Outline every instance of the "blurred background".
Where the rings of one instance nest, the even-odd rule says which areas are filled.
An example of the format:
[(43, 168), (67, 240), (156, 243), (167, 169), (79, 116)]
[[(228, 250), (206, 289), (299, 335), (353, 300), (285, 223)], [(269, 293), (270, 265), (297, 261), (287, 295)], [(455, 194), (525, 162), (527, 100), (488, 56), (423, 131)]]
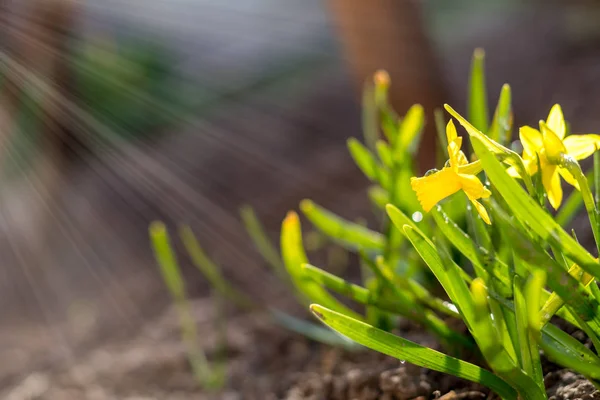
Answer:
[[(263, 302), (285, 303), (289, 293), (268, 272), (246, 237), (237, 215), (240, 205), (251, 204), (275, 240), (284, 214), (306, 196), (346, 217), (355, 219), (369, 211), (365, 180), (352, 163), (345, 146), (346, 138), (361, 135), (360, 104), (362, 86), (378, 68), (386, 69), (392, 77), (391, 101), (401, 115), (415, 102), (425, 105), (429, 122), (419, 158), (423, 171), (434, 165), (432, 110), (446, 102), (464, 112), (469, 64), (474, 47), (485, 48), (489, 101), (494, 104), (503, 83), (512, 84), (516, 125), (537, 123), (556, 101), (561, 103), (574, 132), (600, 131), (600, 90), (600, 5), (597, 1), (353, 0), (86, 0), (1, 0), (0, 5), (0, 335), (0, 393), (2, 398), (94, 398), (88, 395), (38, 397), (59, 379), (68, 379), (65, 385), (100, 388), (97, 376), (72, 376), (72, 364), (80, 374), (91, 353), (111, 343), (139, 340), (164, 312), (170, 304), (148, 242), (148, 224), (161, 219), (171, 228), (184, 221), (190, 225), (212, 258), (218, 261), (232, 281)], [(202, 297), (209, 287), (183, 258), (190, 294)], [(57, 379), (52, 370), (71, 371)]]

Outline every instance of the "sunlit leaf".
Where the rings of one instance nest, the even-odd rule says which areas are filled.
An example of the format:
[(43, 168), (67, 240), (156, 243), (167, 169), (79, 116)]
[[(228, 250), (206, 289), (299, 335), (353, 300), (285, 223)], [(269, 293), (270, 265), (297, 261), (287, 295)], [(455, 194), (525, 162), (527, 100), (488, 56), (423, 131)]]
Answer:
[(378, 329), (372, 326), (326, 308), (320, 305), (312, 304), (311, 309), (317, 318), (333, 329), (362, 345), (385, 354), (425, 368), (454, 375), (460, 378), (476, 382), (488, 387), (505, 399), (517, 399), (516, 392), (505, 382), (495, 375), (473, 364), (457, 359)]
[(377, 232), (371, 230), (362, 225), (348, 221), (332, 213), (317, 205), (310, 200), (303, 200), (300, 205), (302, 211), (315, 227), (328, 236), (351, 249), (360, 249), (382, 251), (384, 247), (385, 240), (383, 235)]
[(487, 96), (485, 78), (485, 69), (484, 65), (485, 53), (483, 49), (477, 48), (474, 53), (472, 60), (469, 84), (469, 97), (468, 101), (469, 105), (468, 110), (468, 118), (479, 131), (486, 132), (488, 128), (489, 118), (489, 113), (487, 101)]

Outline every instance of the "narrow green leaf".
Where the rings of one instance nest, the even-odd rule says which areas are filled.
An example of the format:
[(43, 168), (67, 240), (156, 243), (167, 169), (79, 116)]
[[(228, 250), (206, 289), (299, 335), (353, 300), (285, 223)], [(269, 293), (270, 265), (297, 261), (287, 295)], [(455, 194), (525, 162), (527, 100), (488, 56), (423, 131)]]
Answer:
[(501, 377), (515, 387), (523, 399), (546, 399), (545, 392), (543, 388), (543, 381), (535, 381), (520, 368), (504, 347), (500, 337), (497, 335), (490, 317), (490, 312), (488, 307), (487, 290), (482, 279), (478, 278), (473, 281), (471, 287), (471, 291), (474, 304), (475, 314), (475, 319), (472, 324), (473, 328), (473, 333), (480, 349), (486, 360), (494, 371)]
[(397, 275), (393, 273), (385, 263), (383, 257), (379, 256), (374, 266), (371, 262), (367, 261), (367, 265), (371, 267), (375, 275), (392, 293), (398, 301), (400, 307), (399, 312), (404, 316), (425, 326), (445, 343), (451, 345), (461, 344), (467, 348), (473, 348), (473, 343), (462, 335), (450, 329), (446, 323), (430, 310), (422, 306), (422, 304), (416, 301), (418, 288), (405, 281), (398, 279)]
[(413, 154), (417, 149), (420, 136), (423, 130), (425, 122), (423, 106), (415, 103), (407, 112), (400, 124), (398, 140), (397, 140), (393, 149), (393, 156), (395, 161), (402, 161), (405, 157), (405, 153), (408, 151)]
[(240, 213), (245, 229), (252, 240), (256, 248), (265, 261), (268, 263), (279, 277), (287, 279), (287, 277), (281, 256), (278, 251), (269, 238), (264, 228), (252, 207), (247, 205), (240, 208)]
[(449, 263), (444, 264), (440, 258), (438, 251), (431, 241), (414, 229), (408, 225), (403, 225), (403, 231), (421, 257), (429, 267), (461, 314), (469, 327), (471, 322), (475, 319), (474, 305), (467, 286), (462, 278), (459, 268), (451, 259)]
[(479, 48), (474, 51), (472, 60), (469, 84), (469, 107), (468, 118), (479, 131), (486, 132), (488, 128), (489, 114), (487, 100), (485, 77), (485, 70), (484, 65), (485, 53), (483, 49)]
[(600, 204), (600, 152), (596, 151), (594, 154), (594, 166), (593, 170), (594, 182), (594, 195), (596, 204)]
[[(384, 300), (373, 291), (347, 281), (317, 267), (308, 264), (304, 264), (303, 269), (307, 277), (322, 285), (359, 303), (365, 305), (372, 306), (384, 311), (405, 316), (414, 321), (430, 325), (436, 332), (439, 324), (445, 325), (442, 321), (426, 310), (419, 304), (415, 302), (415, 298), (406, 293), (396, 290), (393, 292), (399, 301), (393, 302)], [(442, 330), (446, 339), (460, 340), (459, 335), (446, 328)], [(435, 319), (435, 324), (428, 323)]]
[(376, 143), (376, 148), (378, 156), (381, 161), (387, 168), (391, 169), (394, 167), (394, 163), (391, 150), (388, 144), (383, 140), (378, 140)]
[(525, 292), (523, 283), (520, 277), (515, 275), (514, 280), (514, 304), (516, 316), (517, 335), (516, 342), (519, 344), (520, 364), (524, 371), (538, 383), (543, 383), (543, 376), (538, 347), (536, 338), (540, 336), (540, 332), (541, 326), (539, 320), (535, 320), (535, 316), (539, 315), (539, 305), (540, 294), (543, 287), (543, 280), (538, 278), (539, 272), (537, 275), (533, 275), (528, 284), (527, 290)]
[(566, 314), (570, 315), (573, 320), (577, 321), (577, 324), (573, 324), (582, 330), (588, 337), (592, 342), (593, 345), (597, 353), (600, 348), (600, 340), (597, 335), (595, 329), (597, 329), (597, 324), (589, 324), (585, 321), (577, 314), (573, 308), (569, 306), (561, 310), (566, 311)]
[(150, 226), (149, 230), (151, 242), (155, 257), (158, 263), (162, 277), (175, 303), (180, 322), (181, 335), (187, 349), (187, 356), (195, 377), (201, 384), (208, 388), (214, 388), (222, 378), (218, 370), (214, 370), (208, 361), (204, 352), (198, 345), (198, 334), (191, 308), (187, 297), (185, 283), (182, 277), (178, 262), (170, 242), (168, 233), (164, 224), (160, 222), (153, 222)]
[(445, 128), (446, 130), (446, 123), (443, 112), (441, 109), (436, 108), (434, 111), (434, 117), (436, 129), (438, 140), (438, 166), (442, 167), (449, 156), (447, 150), (448, 143)]
[(380, 166), (374, 156), (364, 145), (354, 138), (350, 138), (347, 143), (350, 154), (358, 167), (371, 181), (380, 183), (384, 187), (389, 187), (390, 180), (389, 173)]
[(278, 309), (270, 308), (269, 310), (274, 321), (284, 328), (318, 342), (335, 347), (342, 347), (350, 351), (355, 351), (361, 348), (361, 346), (336, 332), (295, 317)]
[(311, 222), (316, 227), (323, 233), (347, 247), (353, 250), (359, 249), (383, 251), (385, 244), (385, 239), (383, 235), (358, 224), (345, 220), (317, 205), (313, 202), (309, 200), (303, 200), (300, 204), (300, 208), (304, 214)]
[(404, 297), (403, 291), (411, 294), (420, 301), (435, 310), (455, 318), (460, 318), (458, 311), (454, 305), (438, 298), (433, 295), (419, 283), (415, 280), (407, 277), (405, 275), (393, 273), (382, 257), (377, 257), (376, 263), (369, 259), (364, 252), (360, 252), (359, 254), (364, 264), (372, 270), (376, 278), (387, 285), (401, 302)]
[(388, 204), (386, 207), (386, 210), (389, 217), (398, 230), (403, 231), (403, 226), (408, 225), (417, 231), (421, 236), (426, 237), (419, 227), (412, 219), (408, 217), (400, 210), (392, 204)]
[(565, 202), (562, 204), (555, 217), (555, 221), (561, 226), (565, 228), (569, 225), (576, 215), (581, 209), (583, 205), (583, 198), (580, 192), (574, 189)]
[(221, 272), (221, 268), (209, 258), (199, 244), (194, 234), (189, 226), (181, 226), (179, 232), (183, 243), (193, 263), (215, 289), (223, 296), (243, 308), (250, 308), (254, 307), (253, 301), (233, 287), (223, 276)]
[(560, 165), (568, 170), (578, 183), (579, 187), (588, 215), (593, 234), (599, 254), (600, 254), (600, 227), (598, 217), (598, 211), (591, 191), (587, 179), (584, 175), (578, 162), (574, 158), (562, 154), (560, 158)]
[(310, 301), (317, 301), (328, 306), (328, 307), (339, 311), (358, 319), (362, 319), (362, 317), (341, 303), (319, 285), (312, 280), (306, 277), (301, 266), (308, 263), (308, 259), (304, 250), (302, 236), (300, 221), (298, 215), (294, 212), (289, 212), (282, 224), (281, 237), (281, 248), (284, 264), (303, 302)]
[(155, 256), (160, 268), (162, 277), (170, 292), (177, 301), (185, 300), (187, 296), (184, 282), (182, 278), (178, 263), (174, 252), (170, 243), (170, 239), (166, 229), (165, 225), (159, 222), (153, 222), (150, 226), (150, 236)]
[(364, 84), (362, 102), (362, 121), (363, 135), (368, 148), (373, 152), (375, 149), (375, 144), (379, 137), (378, 128), (379, 130), (378, 112), (375, 97), (375, 89), (371, 80), (370, 80)]
[[(305, 275), (317, 283), (324, 286), (361, 304), (368, 305), (377, 306), (377, 300), (369, 290), (365, 288), (347, 281), (335, 275), (309, 264), (303, 264), (302, 267)], [(399, 310), (392, 309), (387, 311), (395, 312)], [(385, 305), (382, 306), (385, 310)]]
[(369, 198), (373, 204), (379, 209), (384, 210), (387, 203), (389, 203), (389, 197), (388, 192), (384, 189), (377, 185), (369, 186), (368, 193)]
[(471, 284), (470, 290), (473, 301), (474, 318), (472, 322), (473, 332), (478, 343), (480, 350), (494, 371), (496, 369), (495, 365), (498, 364), (499, 359), (498, 354), (503, 351), (502, 343), (495, 331), (491, 318), (491, 314), (488, 304), (488, 296), (484, 281), (480, 278), (475, 278)]
[(517, 399), (516, 392), (504, 381), (492, 373), (473, 364), (457, 359), (378, 329), (372, 326), (313, 303), (311, 310), (321, 321), (336, 331), (365, 346), (382, 353), (411, 363), (422, 367), (449, 374), (474, 382), (479, 383), (489, 388), (505, 399)]
[(431, 210), (431, 214), (440, 230), (448, 240), (452, 244), (466, 257), (473, 263), (474, 267), (486, 274), (490, 273), (498, 282), (504, 294), (510, 295), (511, 291), (509, 287), (511, 286), (508, 276), (508, 266), (504, 264), (501, 260), (493, 258), (487, 249), (477, 246), (473, 241), (470, 236), (460, 229), (457, 224), (448, 217), (444, 212), (442, 208), (438, 206)]
[(493, 140), (505, 146), (509, 144), (511, 138), (513, 119), (511, 101), (511, 92), (509, 84), (503, 84), (500, 95), (488, 136)]
[[(573, 190), (565, 202), (562, 204), (555, 217), (555, 221), (564, 228), (571, 222), (584, 203), (583, 198), (580, 191), (576, 190)], [(594, 169), (585, 174), (589, 186), (595, 185), (595, 172), (596, 164), (594, 164)], [(596, 198), (597, 193), (595, 195)], [(600, 162), (599, 167), (600, 169)]]
[(600, 359), (590, 350), (570, 335), (551, 324), (547, 324), (544, 328), (540, 345), (544, 352), (547, 358), (564, 367), (568, 368), (589, 378), (594, 379), (600, 379)]
[[(548, 322), (565, 303), (563, 299), (554, 291), (548, 298), (544, 304), (540, 312), (540, 322), (542, 325)], [(580, 267), (574, 264), (569, 268), (568, 273), (575, 279), (581, 282), (584, 287), (588, 287), (593, 280), (593, 278), (587, 273), (583, 271)]]

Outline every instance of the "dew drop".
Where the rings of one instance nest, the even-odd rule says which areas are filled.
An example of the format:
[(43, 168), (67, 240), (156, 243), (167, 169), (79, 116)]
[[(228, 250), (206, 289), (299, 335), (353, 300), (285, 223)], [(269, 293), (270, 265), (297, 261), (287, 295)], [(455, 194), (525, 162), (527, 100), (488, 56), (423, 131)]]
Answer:
[(423, 217), (423, 214), (421, 212), (417, 211), (412, 214), (412, 220), (417, 223), (422, 221)]
[(549, 320), (551, 317), (549, 313), (545, 313), (543, 317), (545, 321), (546, 320)]
[(445, 307), (455, 312), (458, 312), (458, 310), (455, 305), (449, 302), (445, 301), (444, 300), (443, 304)]
[(470, 211), (472, 210), (472, 208), (471, 204), (467, 204), (467, 210)]
[(406, 361), (404, 360), (400, 360), (400, 361), (401, 364), (405, 364)]

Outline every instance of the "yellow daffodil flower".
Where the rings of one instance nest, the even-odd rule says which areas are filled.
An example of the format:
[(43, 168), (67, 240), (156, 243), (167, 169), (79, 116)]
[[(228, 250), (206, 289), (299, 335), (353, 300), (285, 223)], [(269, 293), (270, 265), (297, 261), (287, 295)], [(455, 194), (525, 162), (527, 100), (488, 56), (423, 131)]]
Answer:
[(477, 201), (477, 199), (490, 197), (491, 193), (481, 182), (477, 177), (476, 174), (481, 171), (481, 165), (479, 161), (474, 162), (469, 164), (465, 155), (461, 150), (462, 141), (462, 137), (458, 137), (454, 123), (451, 119), (447, 124), (446, 131), (448, 142), (449, 165), (445, 166), (442, 170), (420, 178), (414, 177), (411, 178), (411, 186), (416, 193), (419, 201), (421, 205), (426, 212), (430, 211), (438, 202), (451, 195), (461, 190), (463, 190), (478, 212), (481, 217), (487, 224), (491, 223), (488, 213), (482, 204)]
[[(600, 135), (591, 134), (579, 135), (570, 135), (566, 137), (566, 125), (560, 105), (556, 104), (552, 108), (546, 121), (540, 121), (540, 131), (528, 126), (521, 127), (519, 132), (523, 150), (523, 159), (527, 170), (530, 175), (537, 173), (541, 168), (542, 183), (546, 191), (550, 203), (554, 209), (558, 209), (562, 201), (563, 194), (560, 176), (570, 184), (579, 189), (577, 182), (567, 169), (560, 166), (560, 160), (563, 155), (579, 160), (589, 157), (600, 147)], [(512, 167), (508, 172), (514, 176), (519, 176)]]

